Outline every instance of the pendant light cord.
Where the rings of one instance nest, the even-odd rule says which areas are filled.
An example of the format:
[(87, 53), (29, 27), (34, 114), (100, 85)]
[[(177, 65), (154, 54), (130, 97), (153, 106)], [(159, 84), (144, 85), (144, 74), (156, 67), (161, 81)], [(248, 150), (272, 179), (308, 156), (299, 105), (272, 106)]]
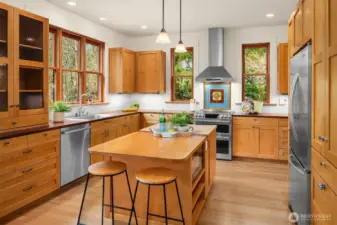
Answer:
[(164, 0), (162, 0), (163, 7), (162, 11), (163, 9), (162, 14), (162, 28), (164, 31), (164, 27), (165, 23), (164, 25), (165, 13), (165, 5)]
[(182, 0), (180, 0), (180, 43), (182, 40)]

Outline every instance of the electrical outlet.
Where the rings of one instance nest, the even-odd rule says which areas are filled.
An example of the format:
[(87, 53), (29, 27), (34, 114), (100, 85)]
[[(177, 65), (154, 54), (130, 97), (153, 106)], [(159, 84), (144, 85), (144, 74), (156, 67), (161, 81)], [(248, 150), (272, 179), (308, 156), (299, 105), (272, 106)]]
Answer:
[(280, 96), (279, 99), (279, 105), (288, 105), (288, 96)]

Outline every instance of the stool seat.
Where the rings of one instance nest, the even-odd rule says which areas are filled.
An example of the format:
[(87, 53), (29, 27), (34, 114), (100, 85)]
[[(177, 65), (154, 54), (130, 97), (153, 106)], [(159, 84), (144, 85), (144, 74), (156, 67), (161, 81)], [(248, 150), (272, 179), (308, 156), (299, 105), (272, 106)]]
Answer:
[(144, 184), (147, 184), (160, 185), (169, 183), (175, 180), (177, 177), (174, 171), (169, 169), (163, 168), (150, 168), (143, 170), (136, 173), (136, 179), (140, 182)]
[(98, 176), (111, 176), (116, 175), (125, 171), (126, 169), (126, 164), (125, 164), (121, 162), (114, 161), (108, 160), (110, 161), (104, 161), (96, 163), (90, 166), (89, 166), (88, 170), (90, 174)]

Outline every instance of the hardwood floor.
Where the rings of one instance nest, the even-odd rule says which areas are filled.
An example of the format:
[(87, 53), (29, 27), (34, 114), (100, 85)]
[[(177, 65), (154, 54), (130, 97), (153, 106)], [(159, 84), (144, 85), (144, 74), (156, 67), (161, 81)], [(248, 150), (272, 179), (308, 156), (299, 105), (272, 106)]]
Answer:
[[(284, 225), (289, 224), (288, 219), (287, 195), (288, 183), (287, 176), (288, 172), (288, 168), (287, 164), (274, 162), (242, 160), (236, 160), (231, 162), (223, 161), (217, 161), (217, 175), (207, 201), (204, 209), (199, 219), (198, 225)], [(84, 188), (84, 182), (78, 182), (55, 196), (51, 197), (21, 213), (17, 213), (12, 220), (3, 223), (7, 225), (72, 225), (76, 224), (78, 214), (81, 200)], [(90, 181), (82, 219), (81, 222), (90, 225), (100, 224), (101, 212), (101, 179), (95, 178)], [(125, 217), (117, 217), (118, 221), (114, 225), (125, 225)], [(111, 220), (106, 219), (104, 224), (111, 224)], [(143, 220), (138, 224), (145, 224)]]

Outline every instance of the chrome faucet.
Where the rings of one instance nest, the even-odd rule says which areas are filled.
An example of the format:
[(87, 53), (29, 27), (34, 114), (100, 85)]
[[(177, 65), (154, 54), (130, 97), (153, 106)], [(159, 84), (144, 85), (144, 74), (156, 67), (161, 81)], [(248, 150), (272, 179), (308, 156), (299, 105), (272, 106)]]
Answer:
[(88, 94), (81, 94), (80, 97), (80, 102), (79, 113), (78, 111), (80, 117), (81, 115), (82, 117), (83, 112), (82, 99), (84, 97), (88, 97)]

